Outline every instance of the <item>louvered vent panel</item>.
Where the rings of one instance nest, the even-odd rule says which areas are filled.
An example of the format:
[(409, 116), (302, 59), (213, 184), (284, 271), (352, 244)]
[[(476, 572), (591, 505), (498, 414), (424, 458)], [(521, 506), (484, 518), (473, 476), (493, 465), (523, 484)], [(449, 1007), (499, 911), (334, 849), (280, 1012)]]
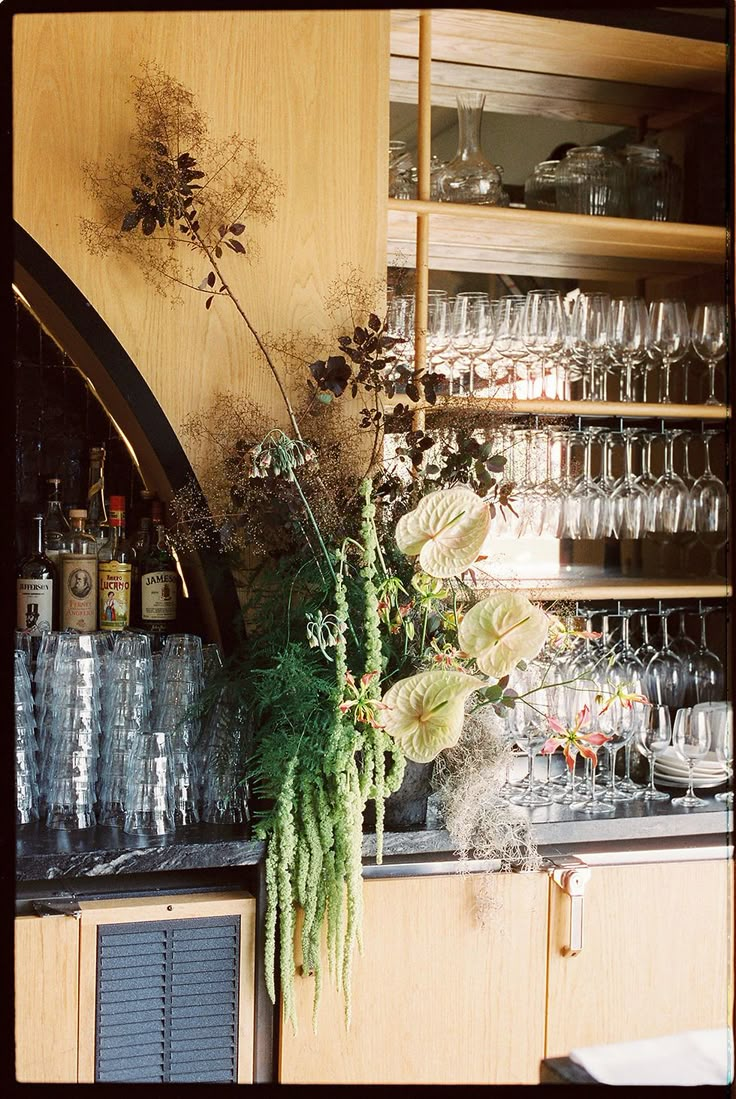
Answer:
[(237, 1082), (237, 1063), (240, 920), (238, 916), (128, 924), (101, 925), (98, 930), (96, 1060), (96, 1082)]

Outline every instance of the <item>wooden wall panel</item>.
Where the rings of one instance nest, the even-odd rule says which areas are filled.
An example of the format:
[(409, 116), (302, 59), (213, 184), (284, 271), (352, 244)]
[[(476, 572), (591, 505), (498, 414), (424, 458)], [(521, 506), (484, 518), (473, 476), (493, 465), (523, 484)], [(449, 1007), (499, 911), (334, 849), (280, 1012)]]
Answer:
[(281, 1030), (280, 1083), (372, 1084), (538, 1084), (540, 1061), (543, 1055), (546, 964), (547, 875), (495, 873), (488, 879), (494, 910), (486, 926), (480, 923), (476, 911), (480, 875), (458, 874), (448, 876), (364, 881), (363, 954), (354, 959), (352, 1029), (345, 1031), (342, 997), (336, 993), (325, 968), (316, 1035), (312, 1031), (313, 979), (296, 977), (296, 995), (299, 1026), (295, 1036), (289, 1023)]
[(67, 916), (40, 917), (36, 916), (22, 916), (15, 919), (14, 928), (15, 954), (15, 1079), (23, 1083), (77, 1083), (77, 1071), (79, 921)]
[(26, 14), (14, 16), (14, 217), (64, 270), (103, 317), (141, 371), (175, 429), (218, 390), (250, 394), (282, 417), (278, 391), (230, 303), (219, 300), (208, 313), (195, 291), (176, 307), (156, 295), (128, 260), (89, 256), (81, 242), (78, 219), (98, 213), (83, 184), (81, 164), (124, 153), (132, 126), (131, 80), (143, 60), (153, 60), (192, 90), (218, 138), (236, 132), (257, 142), (259, 155), (282, 179), (284, 190), (275, 221), (256, 230), (260, 258), (252, 263), (234, 255), (226, 260), (228, 273), (260, 332), (318, 331), (326, 324), (323, 303), (327, 288), (345, 263), (355, 265), (370, 278), (385, 275), (385, 219), (388, 130), (388, 11), (195, 11)]

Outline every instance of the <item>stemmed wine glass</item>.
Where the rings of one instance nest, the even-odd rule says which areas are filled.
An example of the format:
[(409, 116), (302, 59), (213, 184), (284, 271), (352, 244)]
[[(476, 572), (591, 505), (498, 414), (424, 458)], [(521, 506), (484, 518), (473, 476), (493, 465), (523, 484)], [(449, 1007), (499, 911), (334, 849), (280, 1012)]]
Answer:
[(674, 444), (681, 431), (673, 429), (663, 433), (664, 449), (664, 470), (653, 486), (651, 493), (654, 532), (665, 534), (677, 534), (684, 530), (687, 512), (688, 488), (684, 481), (674, 470)]
[(581, 292), (575, 299), (570, 325), (571, 350), (574, 357), (583, 363), (582, 381), (583, 385), (582, 399), (605, 400), (605, 372), (604, 365), (610, 338), (610, 319), (611, 299), (609, 294), (596, 292)]
[(523, 338), (523, 322), (525, 306), (525, 297), (521, 295), (507, 295), (498, 300), (496, 310), (496, 325), (493, 346), (494, 353), (507, 364), (509, 397), (513, 399), (517, 396), (518, 374), (518, 366), (528, 353)]
[(611, 299), (610, 352), (612, 367), (619, 370), (619, 401), (636, 401), (635, 383), (638, 373), (638, 369), (644, 361), (649, 343), (649, 318), (646, 304), (643, 298), (634, 296), (628, 296)]
[(703, 434), (704, 452), (704, 470), (693, 484), (690, 490), (695, 529), (699, 533), (701, 540), (708, 548), (711, 554), (710, 575), (715, 574), (715, 562), (717, 551), (727, 542), (728, 524), (728, 492), (726, 486), (711, 470), (710, 455), (710, 445), (717, 432), (710, 431)]
[(639, 799), (647, 801), (665, 801), (671, 798), (667, 792), (656, 789), (654, 782), (654, 764), (656, 757), (666, 751), (671, 742), (672, 726), (670, 710), (668, 706), (653, 705), (648, 708), (647, 720), (639, 726), (636, 736), (636, 746), (640, 753), (646, 757), (649, 763), (649, 779), (648, 786), (636, 795)]
[(670, 377), (672, 364), (679, 361), (687, 352), (690, 341), (690, 330), (685, 302), (678, 299), (663, 299), (650, 302), (649, 311), (650, 337), (648, 352), (651, 357), (660, 361), (661, 369), (658, 400), (665, 403), (670, 403)]
[(672, 806), (687, 808), (699, 807), (708, 803), (694, 793), (693, 787), (694, 779), (694, 767), (697, 760), (704, 758), (709, 750), (711, 741), (711, 731), (709, 715), (706, 711), (686, 707), (682, 707), (676, 711), (672, 737), (672, 744), (676, 754), (688, 765), (688, 789), (685, 795), (672, 799)]
[(652, 657), (646, 667), (645, 676), (645, 694), (652, 704), (666, 705), (674, 709), (680, 707), (684, 699), (687, 673), (683, 663), (670, 646), (668, 631), (668, 611), (662, 611), (656, 617), (660, 618), (662, 635), (662, 646)]
[(625, 445), (625, 457), (624, 476), (614, 487), (610, 500), (611, 527), (615, 538), (638, 539), (646, 532), (648, 494), (634, 473), (633, 464), (633, 445), (639, 429), (625, 428), (622, 433)]
[[(733, 777), (733, 717), (732, 706), (730, 702), (724, 702), (713, 706), (714, 718), (714, 725), (712, 739), (712, 748), (718, 761), (722, 763), (727, 771), (729, 788)], [(715, 794), (715, 799), (729, 806), (733, 806), (733, 790), (729, 789)]]
[(516, 743), (528, 757), (528, 769), (526, 789), (522, 792), (511, 796), (509, 800), (514, 804), (529, 807), (550, 804), (552, 798), (537, 789), (534, 772), (534, 761), (548, 737), (548, 728), (546, 718), (543, 714), (537, 713), (528, 706), (521, 704), (511, 709), (506, 719), (509, 730)]
[(710, 302), (698, 304), (695, 308), (690, 329), (690, 338), (693, 349), (700, 359), (707, 364), (710, 390), (704, 404), (717, 405), (721, 403), (715, 395), (715, 373), (717, 364), (725, 357), (727, 348), (726, 310), (722, 303)]
[(571, 489), (565, 507), (565, 513), (567, 528), (567, 536), (574, 539), (590, 539), (594, 540), (598, 537), (607, 502), (604, 492), (592, 476), (592, 445), (595, 437), (592, 431), (574, 433), (574, 441), (583, 445), (583, 474), (576, 480)]
[[(549, 363), (554, 362), (564, 345), (566, 330), (566, 323), (562, 297), (560, 291), (545, 289), (530, 290), (526, 295), (522, 329), (523, 339), (526, 347), (533, 357), (533, 365), (529, 366), (527, 377), (527, 397), (544, 396), (546, 387), (546, 370)], [(557, 378), (554, 369), (551, 373), (552, 397), (557, 396)]]
[(701, 631), (700, 644), (688, 655), (686, 664), (689, 682), (696, 703), (714, 702), (722, 700), (725, 684), (725, 676), (723, 664), (717, 654), (708, 648), (706, 632), (707, 615), (713, 608), (701, 608), (700, 613)]

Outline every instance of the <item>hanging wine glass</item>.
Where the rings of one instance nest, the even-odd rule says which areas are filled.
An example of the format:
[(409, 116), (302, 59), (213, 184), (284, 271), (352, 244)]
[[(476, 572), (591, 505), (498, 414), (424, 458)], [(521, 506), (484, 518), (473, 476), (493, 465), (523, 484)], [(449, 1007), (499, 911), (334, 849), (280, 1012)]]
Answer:
[(633, 449), (639, 431), (634, 428), (626, 428), (621, 432), (624, 442), (624, 475), (614, 486), (609, 498), (612, 534), (617, 538), (639, 539), (646, 532), (648, 493), (635, 475)]
[(672, 710), (682, 706), (687, 680), (687, 670), (681, 659), (671, 650), (668, 629), (668, 610), (657, 615), (661, 623), (662, 639), (662, 646), (653, 656), (646, 667), (644, 693), (651, 702), (658, 705), (668, 705)]
[(437, 171), (434, 180), (439, 201), (492, 205), (502, 205), (504, 197), (501, 175), (496, 166), (484, 156), (481, 145), (481, 131), (485, 94), (478, 92), (465, 92), (456, 96), (458, 120), (458, 147), (455, 156), (443, 167)]
[(664, 471), (654, 484), (651, 495), (652, 499), (654, 531), (661, 534), (679, 534), (684, 530), (688, 511), (688, 488), (683, 479), (674, 470), (674, 444), (680, 432), (676, 430), (669, 430), (663, 434), (664, 448)]
[(725, 688), (725, 671), (720, 657), (708, 647), (706, 631), (707, 616), (713, 608), (701, 608), (700, 613), (701, 632), (700, 643), (686, 658), (686, 664), (688, 676), (688, 692), (694, 704), (722, 701)]
[(703, 434), (704, 452), (704, 471), (692, 486), (690, 494), (692, 502), (695, 529), (711, 554), (710, 575), (715, 575), (716, 558), (718, 550), (728, 541), (728, 494), (725, 484), (711, 471), (710, 445), (717, 432), (711, 431)]
[(708, 395), (705, 402), (708, 406), (721, 404), (715, 393), (715, 375), (717, 364), (724, 359), (727, 349), (727, 330), (726, 311), (723, 304), (714, 302), (700, 303), (695, 307), (690, 332), (690, 338), (693, 349), (700, 359), (705, 362), (708, 369)]

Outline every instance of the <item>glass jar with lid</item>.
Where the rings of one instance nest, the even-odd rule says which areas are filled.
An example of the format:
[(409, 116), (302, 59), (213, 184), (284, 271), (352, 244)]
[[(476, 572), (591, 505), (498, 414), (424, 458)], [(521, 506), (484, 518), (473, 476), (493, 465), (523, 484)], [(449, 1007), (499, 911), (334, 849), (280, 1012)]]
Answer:
[(556, 197), (557, 209), (564, 212), (604, 216), (622, 216), (625, 187), (625, 172), (622, 160), (611, 150), (599, 145), (573, 147), (567, 153), (556, 169)]
[(624, 147), (626, 201), (626, 212), (628, 217), (664, 221), (676, 221), (680, 216), (682, 181), (680, 166), (658, 147), (641, 144), (634, 144)]
[(527, 209), (546, 210), (556, 210), (556, 173), (559, 162), (558, 160), (548, 160), (540, 162), (536, 165), (526, 180), (524, 186), (524, 200)]

